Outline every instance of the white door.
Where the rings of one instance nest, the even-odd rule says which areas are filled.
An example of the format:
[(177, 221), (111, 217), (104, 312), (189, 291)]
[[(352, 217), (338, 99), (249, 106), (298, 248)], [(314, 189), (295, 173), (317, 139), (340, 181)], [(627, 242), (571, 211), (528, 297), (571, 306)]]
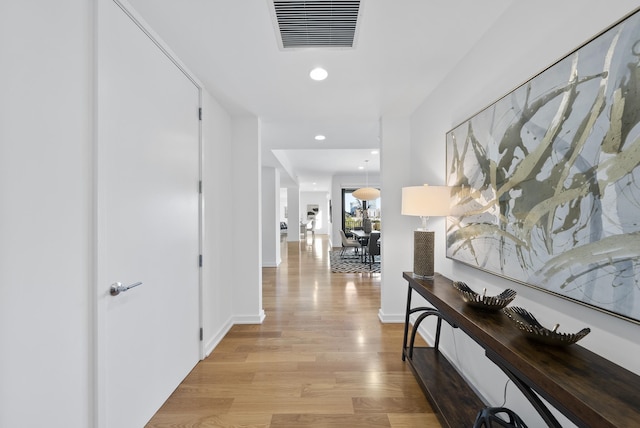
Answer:
[[(98, 72), (97, 213), (97, 416), (98, 426), (113, 428), (140, 428), (146, 423), (199, 360), (199, 229), (198, 206), (199, 156), (199, 89), (119, 6), (111, 0), (99, 0), (98, 5)], [(118, 282), (125, 286), (141, 282), (138, 286), (113, 297), (110, 292), (111, 285)]]

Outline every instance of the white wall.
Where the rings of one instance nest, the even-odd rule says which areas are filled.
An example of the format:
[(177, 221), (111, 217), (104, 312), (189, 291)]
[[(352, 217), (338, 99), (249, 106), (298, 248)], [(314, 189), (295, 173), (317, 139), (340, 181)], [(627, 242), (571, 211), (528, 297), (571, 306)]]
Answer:
[(402, 277), (402, 272), (412, 270), (413, 266), (413, 231), (419, 226), (419, 219), (401, 215), (401, 193), (399, 189), (406, 186), (414, 185), (410, 179), (410, 170), (406, 167), (410, 151), (410, 122), (408, 117), (383, 117), (381, 121), (381, 148), (380, 152), (382, 185), (381, 190), (382, 236), (381, 247), (381, 307), (379, 311), (379, 319), (383, 322), (404, 322), (404, 315), (406, 306), (407, 284)]
[(33, 427), (52, 426), (63, 422), (66, 427), (84, 428), (91, 424), (92, 303), (92, 207), (93, 57), (92, 2), (81, 0), (62, 0), (58, 2), (0, 2), (0, 94), (0, 280), (0, 427)]
[(262, 208), (261, 199), (261, 168), (260, 123), (259, 118), (247, 116), (232, 118), (232, 168), (233, 202), (232, 207), (234, 218), (232, 226), (234, 230), (234, 239), (223, 244), (232, 250), (232, 266), (235, 272), (243, 275), (235, 275), (233, 281), (229, 284), (233, 289), (233, 301), (234, 323), (260, 323), (265, 318), (262, 306), (262, 271), (261, 267), (262, 247), (262, 225), (260, 221)]
[(207, 92), (203, 91), (202, 107), (203, 111), (202, 131), (203, 135), (203, 169), (202, 173), (204, 205), (204, 240), (202, 273), (204, 349), (208, 355), (220, 341), (232, 325), (232, 305), (227, 303), (233, 301), (233, 283), (235, 276), (231, 268), (234, 256), (230, 242), (234, 241), (234, 224), (233, 201), (234, 189), (232, 184), (232, 149), (231, 142), (232, 136), (231, 117)]
[(300, 221), (300, 195), (299, 186), (294, 188), (287, 188), (288, 221), (287, 242), (293, 242), (300, 241), (300, 235), (299, 231)]
[(300, 210), (299, 214), (303, 223), (308, 223), (307, 214), (307, 205), (319, 205), (319, 212), (316, 218), (315, 229), (316, 234), (329, 234), (329, 196), (327, 192), (300, 192)]
[[(424, 102), (411, 118), (411, 132), (412, 146), (410, 158), (413, 184), (425, 183), (444, 184), (445, 146), (445, 132), (530, 78), (638, 6), (636, 1), (615, 1), (604, 3), (596, 0), (582, 1), (569, 1), (515, 2), (496, 25), (480, 40), (473, 50)], [(593, 330), (580, 344), (636, 373), (640, 373), (639, 326), (571, 302), (454, 262), (444, 257), (444, 220), (438, 219), (431, 222), (436, 231), (436, 270), (455, 280), (467, 281), (477, 287), (496, 292), (508, 287), (518, 291), (518, 304), (529, 309), (542, 319), (553, 320), (561, 324), (566, 331), (576, 331), (588, 325)], [(506, 377), (487, 360), (478, 346), (458, 331), (443, 327), (441, 347), (493, 406), (501, 404)], [(507, 405), (520, 414), (529, 426), (543, 426), (542, 421), (511, 384), (508, 388)], [(565, 421), (562, 426), (572, 426)]]
[(276, 169), (272, 167), (262, 167), (262, 190), (261, 194), (262, 212), (262, 254), (261, 267), (276, 267), (281, 263), (280, 246), (280, 229), (279, 225), (280, 221), (280, 172)]
[(286, 188), (280, 188), (279, 199), (280, 199), (279, 212), (279, 222), (287, 222), (288, 224), (288, 219), (286, 215), (284, 214), (288, 215), (288, 210), (287, 206), (288, 204), (287, 197), (288, 189)]

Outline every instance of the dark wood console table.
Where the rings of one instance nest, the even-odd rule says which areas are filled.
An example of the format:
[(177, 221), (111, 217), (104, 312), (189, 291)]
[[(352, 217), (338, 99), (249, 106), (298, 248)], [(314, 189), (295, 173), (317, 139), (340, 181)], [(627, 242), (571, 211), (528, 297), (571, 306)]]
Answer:
[[(403, 276), (409, 283), (402, 359), (407, 362), (444, 425), (452, 427), (471, 427), (476, 414), (484, 405), (447, 360), (438, 350), (442, 320), (461, 330), (483, 348), (487, 357), (502, 369), (527, 398), (550, 427), (561, 427), (539, 396), (544, 399), (579, 427), (607, 427), (616, 428), (640, 426), (640, 376), (633, 373), (576, 344), (565, 347), (556, 347), (527, 340), (502, 312), (484, 312), (467, 306), (448, 278), (438, 274), (432, 279), (421, 279), (406, 271)], [(413, 342), (420, 322), (431, 315), (438, 318), (434, 347), (414, 347)], [(411, 298), (414, 290), (434, 307), (411, 308)], [(409, 335), (409, 316), (413, 313), (419, 314)]]

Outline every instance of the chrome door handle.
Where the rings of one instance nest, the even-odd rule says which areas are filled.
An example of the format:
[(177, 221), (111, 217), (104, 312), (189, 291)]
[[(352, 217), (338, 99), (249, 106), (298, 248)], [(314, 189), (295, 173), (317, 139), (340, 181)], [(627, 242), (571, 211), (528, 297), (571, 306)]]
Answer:
[(117, 283), (112, 284), (110, 288), (110, 293), (112, 296), (116, 296), (120, 294), (122, 292), (124, 292), (130, 289), (138, 286), (142, 284), (142, 282), (138, 282), (125, 286), (120, 282), (115, 282)]

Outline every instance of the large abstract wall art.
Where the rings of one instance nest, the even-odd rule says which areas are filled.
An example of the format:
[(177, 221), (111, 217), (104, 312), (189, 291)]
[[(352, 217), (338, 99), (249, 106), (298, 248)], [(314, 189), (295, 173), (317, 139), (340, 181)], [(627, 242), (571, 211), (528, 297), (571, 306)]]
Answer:
[(447, 133), (447, 185), (455, 187), (456, 208), (447, 221), (447, 257), (599, 309), (636, 322), (640, 319), (640, 11), (612, 27), (499, 100)]

